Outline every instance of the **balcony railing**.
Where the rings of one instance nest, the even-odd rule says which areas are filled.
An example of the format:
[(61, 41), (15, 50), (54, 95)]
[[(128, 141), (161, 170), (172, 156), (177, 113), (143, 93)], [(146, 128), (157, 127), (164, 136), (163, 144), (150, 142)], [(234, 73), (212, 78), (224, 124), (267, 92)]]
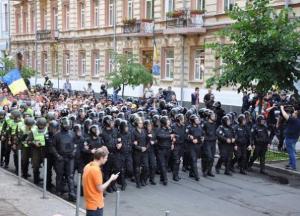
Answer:
[(59, 37), (59, 31), (57, 30), (38, 30), (37, 33), (37, 40), (41, 41), (44, 40), (57, 40)]
[(154, 22), (151, 20), (139, 20), (134, 23), (128, 24), (124, 24), (123, 27), (123, 33), (127, 34), (134, 33), (152, 33), (153, 31), (154, 26)]
[(166, 28), (173, 28), (192, 27), (202, 27), (204, 23), (203, 21), (204, 13), (198, 13), (194, 11), (188, 10), (179, 10), (177, 11), (166, 15), (170, 15), (166, 17)]

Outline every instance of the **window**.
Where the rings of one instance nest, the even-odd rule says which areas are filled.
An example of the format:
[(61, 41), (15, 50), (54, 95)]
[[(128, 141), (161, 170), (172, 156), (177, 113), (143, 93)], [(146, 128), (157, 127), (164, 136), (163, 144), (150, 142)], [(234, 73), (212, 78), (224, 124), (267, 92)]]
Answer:
[(23, 12), (23, 33), (28, 33), (28, 18), (27, 20), (28, 16), (27, 14), (26, 7)]
[(52, 56), (52, 74), (55, 75), (56, 75), (58, 71), (57, 72), (58, 68), (58, 53), (57, 51), (53, 51)]
[(9, 26), (8, 22), (9, 20), (8, 13), (8, 4), (4, 4), (4, 28), (3, 29), (6, 33), (8, 30), (8, 24)]
[(86, 74), (86, 57), (85, 52), (80, 52), (79, 55), (79, 75), (81, 76), (85, 76)]
[(234, 5), (234, 0), (224, 0), (224, 11), (228, 11), (232, 10), (232, 9)]
[(48, 73), (48, 60), (47, 53), (43, 52), (42, 55), (42, 73), (43, 75), (47, 75)]
[(133, 19), (133, 0), (128, 0), (128, 14), (127, 15), (128, 19)]
[(85, 7), (84, 3), (80, 3), (80, 28), (84, 28), (85, 24), (85, 21), (84, 23), (85, 19)]
[(99, 4), (99, 0), (94, 0), (94, 24), (97, 28), (99, 25), (99, 19), (100, 15), (99, 17), (100, 11)]
[(21, 25), (22, 27), (21, 19), (20, 8), (16, 8), (15, 14), (16, 26), (16, 33), (20, 33), (21, 31)]
[(205, 8), (205, 0), (197, 0), (197, 2), (196, 9), (199, 10), (204, 10)]
[(100, 51), (96, 50), (94, 52), (93, 50), (92, 65), (92, 76), (98, 76), (100, 73), (100, 57), (99, 52)]
[(196, 51), (195, 49), (194, 60), (194, 80), (203, 80), (204, 70), (204, 50), (198, 49)]
[(146, 8), (145, 6), (146, 12), (145, 10), (146, 18), (149, 19), (153, 19), (153, 3), (152, 5), (153, 1), (152, 3), (153, 0), (146, 0)]
[(114, 0), (109, 0), (109, 4), (108, 13), (109, 17), (107, 18), (109, 18), (108, 23), (110, 26), (114, 25)]
[(165, 0), (165, 13), (169, 12), (174, 11), (174, 0)]
[(52, 19), (53, 23), (53, 26), (52, 26), (54, 30), (58, 30), (58, 9), (57, 8), (53, 8), (52, 11), (53, 21)]
[(174, 50), (172, 49), (166, 49), (165, 54), (165, 78), (168, 79), (173, 79), (174, 77)]
[(31, 5), (30, 18), (31, 31), (32, 33), (35, 32), (35, 14), (34, 7), (35, 6)]
[(46, 30), (47, 28), (47, 10), (45, 5), (41, 6), (41, 28), (42, 30)]
[(109, 73), (113, 72), (114, 68), (113, 61), (113, 55), (112, 50), (106, 50), (105, 53), (105, 74), (109, 74)]
[(69, 52), (65, 52), (64, 57), (64, 74), (65, 76), (69, 76), (70, 74), (70, 56)]
[(63, 14), (63, 29), (65, 30), (69, 30), (69, 26), (70, 28), (69, 23), (69, 5), (64, 5)]

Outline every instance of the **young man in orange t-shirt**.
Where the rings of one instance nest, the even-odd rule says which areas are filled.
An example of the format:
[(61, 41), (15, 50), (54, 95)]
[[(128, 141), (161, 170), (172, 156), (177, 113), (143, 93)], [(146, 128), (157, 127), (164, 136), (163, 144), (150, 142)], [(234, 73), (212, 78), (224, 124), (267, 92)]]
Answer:
[(94, 160), (85, 166), (83, 173), (83, 187), (84, 197), (86, 205), (86, 216), (103, 216), (104, 201), (103, 194), (105, 190), (110, 184), (110, 183), (118, 178), (119, 174), (112, 174), (109, 180), (103, 183), (102, 173), (100, 167), (106, 163), (109, 153), (106, 147), (103, 147), (96, 150), (94, 154)]

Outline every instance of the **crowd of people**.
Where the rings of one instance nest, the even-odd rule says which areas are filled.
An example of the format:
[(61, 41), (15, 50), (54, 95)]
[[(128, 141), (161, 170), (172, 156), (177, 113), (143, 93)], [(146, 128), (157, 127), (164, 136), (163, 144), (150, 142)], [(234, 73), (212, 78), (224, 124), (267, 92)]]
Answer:
[[(46, 86), (43, 88), (38, 86), (25, 93), (12, 97), (7, 88), (3, 85), (0, 95), (8, 98), (10, 103), (2, 107), (0, 111), (0, 125), (2, 148), (1, 165), (8, 169), (11, 153), (13, 156), (15, 169), (18, 170), (18, 157), (17, 150), (21, 149), (21, 162), (22, 178), (29, 178), (29, 167), (31, 163), (34, 183), (38, 185), (40, 181), (40, 171), (44, 157), (48, 160), (47, 189), (54, 191), (58, 194), (68, 193), (70, 201), (75, 201), (74, 172), (82, 173), (84, 166), (93, 160), (93, 156), (97, 150), (104, 146), (109, 150), (108, 160), (102, 168), (104, 181), (110, 180), (112, 174), (119, 173), (119, 178), (108, 186), (107, 192), (111, 193), (117, 190), (117, 185), (126, 191), (127, 181), (134, 181), (137, 188), (145, 187), (149, 184), (156, 185), (159, 181), (166, 186), (170, 180), (168, 176), (168, 172), (172, 173), (172, 181), (180, 181), (180, 167), (183, 172), (187, 172), (190, 178), (199, 181), (200, 171), (204, 177), (214, 177), (216, 172), (218, 175), (225, 166), (224, 174), (231, 176), (237, 168), (241, 174), (247, 174), (256, 160), (260, 159), (260, 172), (265, 174), (265, 156), (274, 136), (278, 131), (283, 132), (291, 116), (284, 105), (286, 99), (282, 95), (271, 103), (271, 99), (275, 94), (268, 94), (265, 98), (269, 105), (263, 106), (261, 114), (255, 115), (255, 110), (251, 106), (252, 101), (248, 100), (249, 106), (243, 106), (243, 114), (238, 114), (234, 112), (225, 113), (220, 102), (215, 100), (211, 91), (204, 98), (205, 108), (200, 108), (197, 95), (191, 96), (194, 103), (190, 108), (180, 106), (176, 100), (176, 94), (170, 89), (162, 90), (156, 95), (148, 91), (146, 97), (138, 99), (129, 98), (125, 99), (118, 97), (113, 98), (108, 96), (106, 86), (102, 84), (100, 95), (96, 95), (89, 85), (89, 91), (81, 92), (76, 92), (69, 90), (54, 90)], [(52, 174), (54, 170), (56, 174), (55, 188), (52, 182)], [(300, 111), (294, 111), (292, 117), (299, 119)], [(289, 167), (296, 170), (295, 161), (290, 161)], [(217, 148), (220, 155), (215, 165), (214, 162)], [(299, 130), (292, 133), (294, 139), (300, 134)], [(280, 108), (281, 115), (276, 115), (276, 106)], [(201, 170), (197, 164), (201, 158)], [(274, 115), (275, 122), (269, 117)]]

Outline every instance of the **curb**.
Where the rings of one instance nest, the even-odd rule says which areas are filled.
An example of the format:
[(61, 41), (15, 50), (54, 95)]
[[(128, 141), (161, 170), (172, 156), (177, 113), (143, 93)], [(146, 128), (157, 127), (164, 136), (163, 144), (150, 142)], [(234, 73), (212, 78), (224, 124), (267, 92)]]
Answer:
[[(48, 191), (46, 191), (46, 194), (47, 196), (60, 201), (69, 206), (75, 209), (76, 209), (76, 205), (71, 203), (56, 195)], [(27, 184), (27, 185), (40, 191), (43, 192), (43, 189), (39, 187), (31, 182), (23, 178), (21, 178), (21, 182), (23, 182)], [(15, 175), (7, 170), (3, 169), (5, 168), (0, 168), (0, 171), (4, 173), (14, 177), (15, 178), (19, 177)], [(79, 211), (84, 214), (86, 214), (86, 210), (79, 208)]]
[[(284, 168), (274, 166), (271, 164), (265, 164), (265, 168), (268, 170), (272, 171), (278, 174), (281, 174), (286, 176), (295, 177), (300, 177), (300, 172), (291, 170), (288, 170)], [(257, 162), (254, 163), (255, 167), (259, 167), (259, 163)]]

